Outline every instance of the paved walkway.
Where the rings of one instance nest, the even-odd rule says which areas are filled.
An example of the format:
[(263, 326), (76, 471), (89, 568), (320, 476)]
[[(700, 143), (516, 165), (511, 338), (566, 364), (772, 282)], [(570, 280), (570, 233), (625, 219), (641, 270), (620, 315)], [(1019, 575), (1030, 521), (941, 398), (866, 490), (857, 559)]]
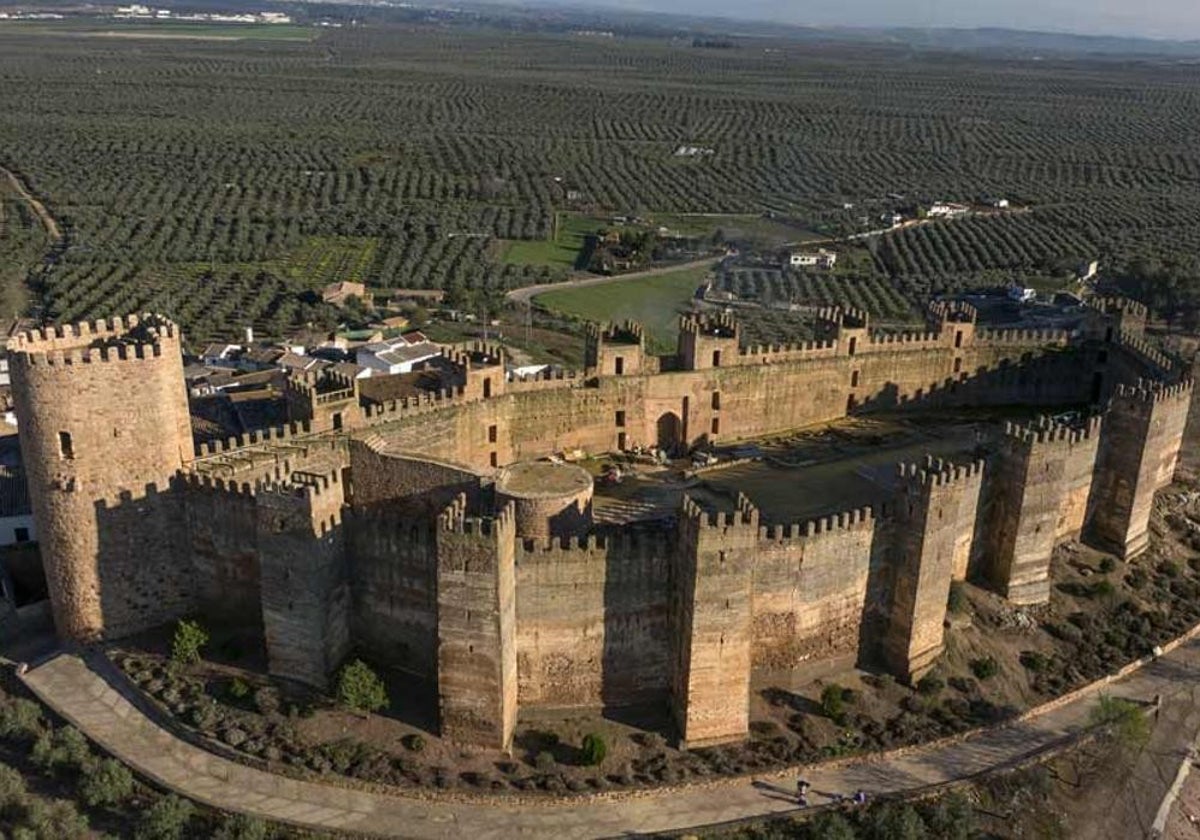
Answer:
[[(40, 698), (107, 750), (156, 783), (213, 807), (314, 827), (406, 838), (587, 838), (624, 837), (791, 811), (794, 777), (731, 780), (706, 787), (607, 801), (582, 802), (572, 805), (500, 805), (441, 803), (359, 792), (330, 785), (293, 780), (251, 769), (195, 748), (159, 728), (127, 699), (128, 685), (91, 668), (76, 655), (59, 654), (25, 674), (25, 681)], [(884, 760), (808, 770), (804, 774), (813, 786), (812, 804), (822, 804), (824, 792), (849, 793), (860, 787), (877, 794), (899, 792), (961, 778), (1026, 757), (1070, 734), (1085, 723), (1094, 699), (1089, 695), (1031, 720), (993, 730), (957, 744), (922, 749)], [(1194, 640), (1107, 689), (1111, 694), (1144, 700), (1196, 685), (1200, 676), (1200, 642)]]

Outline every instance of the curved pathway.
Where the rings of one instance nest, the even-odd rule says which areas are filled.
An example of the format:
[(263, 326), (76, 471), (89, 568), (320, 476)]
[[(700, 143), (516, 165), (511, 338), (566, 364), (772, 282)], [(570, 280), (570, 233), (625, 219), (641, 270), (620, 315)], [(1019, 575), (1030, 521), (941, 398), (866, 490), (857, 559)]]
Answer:
[[(136, 691), (108, 665), (91, 665), (78, 656), (62, 652), (27, 672), (22, 678), (39, 698), (106, 750), (161, 786), (213, 807), (310, 827), (406, 838), (585, 838), (626, 837), (793, 811), (794, 775), (728, 780), (708, 785), (606, 800), (587, 800), (572, 804), (499, 804), (439, 802), (361, 792), (331, 785), (294, 780), (245, 767), (185, 743), (159, 727), (130, 701)], [(896, 793), (957, 780), (1030, 757), (1070, 736), (1087, 722), (1096, 690), (1030, 719), (990, 730), (965, 740), (852, 763), (811, 767), (804, 774), (814, 787), (813, 804), (822, 804), (822, 792), (851, 792), (859, 787), (877, 794)], [(1200, 679), (1200, 641), (1193, 640), (1104, 689), (1112, 694), (1145, 701), (1159, 694), (1168, 701)], [(1178, 732), (1178, 738), (1191, 740), (1195, 732)]]
[(42, 203), (28, 191), (22, 181), (10, 170), (0, 167), (0, 173), (9, 183), (12, 188), (30, 207), (53, 240), (57, 243), (63, 239), (61, 230), (57, 222)]

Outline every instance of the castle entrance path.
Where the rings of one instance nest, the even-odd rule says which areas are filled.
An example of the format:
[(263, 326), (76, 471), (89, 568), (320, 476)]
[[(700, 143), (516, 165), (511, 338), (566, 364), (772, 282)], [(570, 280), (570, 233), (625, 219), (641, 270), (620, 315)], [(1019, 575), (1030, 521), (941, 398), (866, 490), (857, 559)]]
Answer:
[[(660, 793), (566, 805), (442, 803), (369, 793), (331, 785), (299, 781), (252, 769), (193, 747), (163, 729), (144, 711), (134, 689), (100, 656), (57, 653), (24, 675), (25, 682), (40, 698), (106, 750), (163, 787), (210, 806), (315, 828), (405, 838), (590, 838), (625, 837), (791, 811), (795, 775), (742, 778)], [(1095, 697), (1093, 692), (1029, 720), (993, 729), (958, 743), (925, 748), (872, 761), (803, 770), (815, 792), (851, 793), (859, 787), (876, 794), (906, 791), (967, 777), (1038, 753), (1086, 725)], [(1192, 640), (1104, 690), (1142, 702), (1161, 694), (1162, 708), (1156, 719), (1154, 740), (1171, 769), (1147, 767), (1147, 795), (1161, 797), (1174, 774), (1177, 757), (1190, 744), (1198, 724), (1193, 694), (1200, 683), (1200, 641)], [(1158, 802), (1147, 809), (1151, 821)]]

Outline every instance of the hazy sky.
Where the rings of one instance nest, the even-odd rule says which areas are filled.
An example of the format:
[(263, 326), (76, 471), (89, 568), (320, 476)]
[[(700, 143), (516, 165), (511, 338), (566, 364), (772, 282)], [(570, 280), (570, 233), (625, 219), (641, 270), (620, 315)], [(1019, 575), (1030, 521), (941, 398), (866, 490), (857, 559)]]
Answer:
[[(995, 26), (1092, 34), (1135, 35), (1180, 39), (1200, 39), (1200, 0), (583, 0), (588, 4), (636, 9), (771, 20), (814, 25), (957, 27)], [(548, 0), (565, 4), (573, 0)]]

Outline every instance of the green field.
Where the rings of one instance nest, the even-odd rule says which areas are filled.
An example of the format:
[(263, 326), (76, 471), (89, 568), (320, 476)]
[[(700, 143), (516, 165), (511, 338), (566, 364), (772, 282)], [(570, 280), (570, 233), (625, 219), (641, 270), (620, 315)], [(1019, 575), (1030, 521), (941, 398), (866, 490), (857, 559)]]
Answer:
[(821, 235), (805, 227), (757, 214), (734, 214), (730, 215), (652, 213), (646, 218), (652, 226), (667, 227), (671, 232), (693, 237), (708, 237), (719, 230), (726, 240), (754, 239), (772, 248), (786, 244), (824, 239)]
[(556, 234), (552, 239), (540, 240), (501, 240), (500, 245), (500, 259), (504, 264), (541, 266), (570, 270), (574, 268), (585, 245), (587, 237), (607, 225), (607, 220), (595, 217), (560, 211), (557, 215)]
[(657, 352), (668, 352), (674, 349), (679, 314), (687, 310), (688, 303), (709, 273), (709, 269), (702, 267), (681, 270), (643, 279), (634, 279), (543, 293), (535, 298), (535, 303), (552, 312), (584, 320), (613, 322), (632, 320), (642, 323), (647, 329), (651, 346)]

